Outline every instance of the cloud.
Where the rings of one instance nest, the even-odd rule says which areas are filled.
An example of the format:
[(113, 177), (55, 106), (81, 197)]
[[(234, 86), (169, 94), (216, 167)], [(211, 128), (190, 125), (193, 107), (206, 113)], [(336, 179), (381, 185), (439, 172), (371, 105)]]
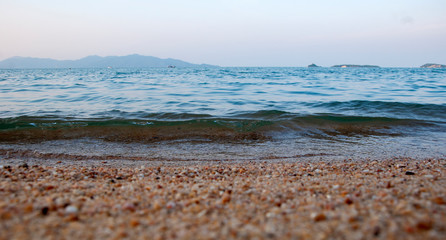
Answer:
[(401, 18), (401, 23), (404, 24), (412, 24), (414, 23), (414, 19), (410, 16), (406, 16)]

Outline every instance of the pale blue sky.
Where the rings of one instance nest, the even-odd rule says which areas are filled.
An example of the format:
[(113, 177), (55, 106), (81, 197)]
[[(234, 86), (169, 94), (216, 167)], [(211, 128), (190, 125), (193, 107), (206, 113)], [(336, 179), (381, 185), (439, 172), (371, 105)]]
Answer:
[(326, 66), (348, 63), (411, 67), (430, 62), (446, 64), (446, 0), (379, 0), (369, 1), (347, 0), (218, 0), (182, 0), (81, 0), (73, 1), (51, 0), (0, 0), (0, 60), (15, 56), (45, 57), (59, 59), (77, 59), (89, 55), (99, 56), (138, 54), (167, 58), (176, 58), (195, 63), (205, 63), (223, 66), (305, 66), (311, 63)]

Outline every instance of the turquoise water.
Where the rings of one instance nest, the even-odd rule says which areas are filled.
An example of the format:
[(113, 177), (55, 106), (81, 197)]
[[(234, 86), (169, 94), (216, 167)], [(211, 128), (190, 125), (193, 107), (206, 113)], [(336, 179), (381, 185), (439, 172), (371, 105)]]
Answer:
[(398, 68), (174, 68), (147, 68), (143, 69), (66, 69), (0, 70), (0, 141), (5, 143), (29, 141), (34, 142), (53, 140), (80, 139), (84, 138), (105, 140), (111, 142), (129, 142), (148, 143), (177, 140), (187, 141), (236, 142), (249, 142), (300, 141), (307, 139), (318, 142), (329, 139), (336, 142), (343, 142), (354, 139), (355, 143), (372, 139), (385, 139), (403, 144), (420, 140), (425, 148), (436, 145), (435, 155), (445, 155), (446, 144), (446, 69)]

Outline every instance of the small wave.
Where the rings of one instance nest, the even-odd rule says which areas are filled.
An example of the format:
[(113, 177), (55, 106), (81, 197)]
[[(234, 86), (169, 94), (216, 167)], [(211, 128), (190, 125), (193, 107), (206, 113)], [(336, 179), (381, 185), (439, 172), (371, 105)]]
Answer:
[(402, 119), (382, 117), (369, 117), (326, 114), (300, 115), (282, 111), (269, 110), (255, 112), (235, 114), (229, 117), (216, 117), (200, 114), (172, 113), (135, 113), (131, 114), (117, 111), (113, 117), (104, 117), (81, 119), (72, 117), (44, 116), (39, 117), (27, 116), (0, 119), (0, 141), (37, 141), (61, 139), (86, 138), (96, 138), (111, 141), (134, 142), (148, 142), (181, 139), (196, 139), (217, 141), (264, 140), (292, 136), (297, 137), (301, 136), (317, 138), (353, 136), (357, 137), (372, 136), (394, 136), (416, 134), (423, 131), (438, 132), (446, 132), (446, 124), (442, 122), (428, 121), (413, 119)]
[(187, 120), (212, 118), (212, 116), (208, 114), (203, 114), (181, 113), (166, 112), (152, 113), (148, 113), (143, 111), (133, 112), (129, 112), (118, 110), (112, 110), (110, 111), (99, 112), (91, 116), (93, 116), (96, 119), (103, 119), (107, 120), (114, 119), (126, 119), (138, 121), (138, 120), (145, 121), (155, 120), (156, 121), (174, 121), (179, 120), (183, 121)]
[(441, 121), (446, 119), (446, 104), (427, 104), (411, 103), (395, 102), (373, 101), (353, 100), (355, 101), (349, 101), (343, 102), (337, 101), (321, 103), (306, 103), (310, 107), (340, 112), (346, 114), (368, 116), (380, 116), (392, 118), (400, 118), (426, 120), (434, 120)]
[(285, 120), (293, 118), (293, 116), (299, 116), (285, 111), (277, 110), (259, 110), (261, 111), (251, 112), (232, 113), (231, 117), (236, 118), (242, 119), (263, 120)]

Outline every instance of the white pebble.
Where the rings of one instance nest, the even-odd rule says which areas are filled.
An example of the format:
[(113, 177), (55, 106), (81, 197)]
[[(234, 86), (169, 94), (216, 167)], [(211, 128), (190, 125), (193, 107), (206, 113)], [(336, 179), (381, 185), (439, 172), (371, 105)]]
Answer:
[(74, 206), (68, 206), (65, 208), (65, 212), (68, 214), (74, 214), (78, 213), (78, 208)]

